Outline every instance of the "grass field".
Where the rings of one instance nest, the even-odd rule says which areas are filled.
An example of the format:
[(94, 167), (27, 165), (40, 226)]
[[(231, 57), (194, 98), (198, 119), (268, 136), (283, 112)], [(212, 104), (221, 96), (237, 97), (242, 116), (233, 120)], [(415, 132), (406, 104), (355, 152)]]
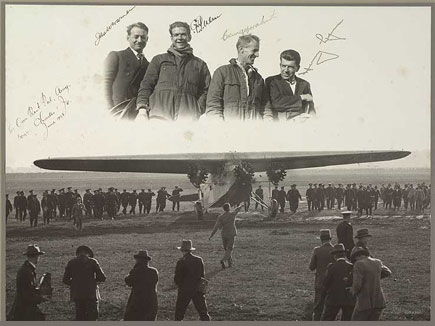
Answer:
[[(134, 264), (133, 256), (139, 249), (147, 249), (153, 258), (150, 264), (159, 270), (160, 278), (158, 289), (159, 310), (157, 320), (173, 320), (177, 292), (173, 284), (173, 276), (176, 262), (181, 255), (176, 248), (182, 239), (192, 239), (198, 253), (204, 260), (207, 278), (211, 280), (207, 297), (210, 314), (213, 320), (309, 320), (314, 296), (314, 273), (309, 271), (308, 266), (313, 247), (319, 245), (318, 232), (321, 228), (330, 228), (335, 237), (335, 228), (339, 221), (339, 211), (306, 212), (306, 203), (300, 204), (300, 212), (293, 215), (289, 213), (279, 214), (274, 221), (263, 221), (264, 215), (251, 209), (248, 213), (239, 213), (237, 224), (239, 231), (234, 252), (235, 266), (229, 269), (222, 270), (219, 263), (223, 253), (219, 234), (209, 241), (208, 237), (219, 211), (210, 212), (203, 221), (197, 221), (193, 213), (191, 204), (183, 203), (181, 213), (168, 212), (143, 216), (128, 216), (113, 220), (85, 220), (83, 233), (79, 234), (74, 230), (71, 222), (59, 219), (47, 226), (41, 225), (33, 229), (28, 226), (28, 220), (22, 223), (10, 218), (7, 225), (6, 270), (6, 294), (8, 311), (14, 298), (16, 273), (25, 258), (22, 254), (28, 244), (37, 243), (47, 253), (41, 259), (37, 269), (38, 276), (45, 272), (52, 272), (54, 292), (51, 302), (39, 305), (49, 320), (74, 320), (73, 304), (69, 300), (69, 289), (61, 281), (66, 263), (73, 257), (77, 246), (84, 244), (92, 247), (107, 277), (107, 281), (100, 286), (102, 301), (100, 307), (100, 320), (121, 320), (130, 290), (124, 283), (124, 279)], [(371, 218), (351, 218), (354, 229), (367, 227), (373, 235), (369, 244), (372, 254), (383, 261), (393, 272), (392, 276), (381, 281), (388, 304), (382, 316), (382, 320), (430, 320), (430, 210), (423, 213), (385, 211), (380, 207)], [(75, 179), (58, 179), (51, 174), (41, 178), (51, 178), (51, 183), (44, 179), (32, 179), (26, 184), (25, 179), (9, 178), (6, 189), (28, 189), (29, 183), (35, 189), (51, 188), (53, 182), (65, 184), (85, 186), (91, 182), (103, 187), (116, 179), (116, 184), (139, 183), (134, 179), (123, 179), (120, 174), (114, 179), (98, 183), (96, 177), (87, 179), (81, 174), (76, 174)], [(372, 183), (393, 183), (391, 176), (375, 177), (368, 173), (364, 176), (358, 175), (359, 182)], [(412, 177), (401, 174), (401, 182), (429, 182), (427, 174)], [(199, 319), (191, 304), (184, 319), (189, 320)], [(185, 187), (181, 179), (164, 181), (168, 187), (175, 183)], [(351, 179), (354, 174), (342, 175), (336, 183)], [(307, 183), (313, 181), (299, 174), (300, 182)], [(331, 177), (319, 174), (318, 179), (335, 180)]]

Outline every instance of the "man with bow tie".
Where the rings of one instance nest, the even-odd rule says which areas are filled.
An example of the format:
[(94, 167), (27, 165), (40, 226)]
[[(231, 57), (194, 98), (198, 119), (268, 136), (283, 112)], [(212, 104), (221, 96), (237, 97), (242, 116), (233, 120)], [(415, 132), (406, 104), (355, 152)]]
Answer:
[(296, 76), (296, 72), (299, 70), (301, 58), (299, 53), (294, 50), (284, 50), (280, 56), (280, 67), (281, 73), (267, 78), (265, 84), (266, 91), (268, 99), (264, 112), (264, 120), (270, 121), (289, 120), (301, 115), (307, 116), (315, 113), (314, 104), (309, 82), (306, 81)]
[(244, 35), (239, 37), (236, 46), (238, 53), (237, 58), (232, 58), (229, 64), (220, 67), (214, 72), (207, 97), (207, 107), (206, 111), (209, 118), (220, 120), (254, 120), (262, 117), (264, 105), (264, 81), (262, 77), (253, 66), (255, 60), (259, 55), (260, 41), (258, 37), (254, 35)]
[(149, 64), (143, 54), (143, 50), (147, 44), (148, 38), (148, 27), (142, 22), (130, 24), (127, 28), (127, 40), (129, 43), (129, 47), (121, 51), (113, 51), (109, 53), (105, 61), (104, 82), (105, 97), (109, 110), (121, 103), (136, 97), (139, 89), (140, 84)]

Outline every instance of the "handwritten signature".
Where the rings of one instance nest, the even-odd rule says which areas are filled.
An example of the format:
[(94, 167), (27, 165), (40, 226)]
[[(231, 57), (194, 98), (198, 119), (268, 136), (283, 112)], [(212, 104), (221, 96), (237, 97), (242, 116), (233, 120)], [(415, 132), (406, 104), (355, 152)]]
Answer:
[(124, 14), (119, 17), (114, 21), (110, 23), (110, 25), (106, 27), (106, 29), (102, 32), (97, 32), (95, 35), (96, 40), (95, 41), (95, 46), (98, 46), (100, 42), (101, 39), (115, 26), (137, 6), (133, 6), (133, 7), (127, 10), (126, 10), (125, 14)]
[(264, 14), (259, 22), (251, 26), (247, 26), (236, 32), (232, 33), (228, 32), (228, 30), (226, 30), (221, 38), (224, 42), (225, 41), (230, 38), (239, 35), (244, 35), (249, 34), (252, 30), (269, 22), (277, 17), (275, 13), (275, 11), (273, 11), (269, 18), (265, 19), (265, 18)]
[(203, 31), (206, 27), (212, 23), (212, 22), (221, 17), (222, 14), (217, 15), (219, 16), (213, 17), (208, 17), (208, 19), (205, 19), (201, 16), (199, 16), (193, 20), (190, 24), (191, 31), (194, 33), (199, 33)]
[[(324, 50), (319, 50), (312, 59), (308, 67), (305, 67), (303, 72), (299, 73), (299, 75), (303, 75), (309, 72), (314, 70), (313, 66), (315, 65), (318, 66), (329, 61), (335, 60), (339, 58), (339, 54), (323, 51)], [(332, 41), (346, 40), (346, 38), (338, 36), (334, 34), (337, 28), (344, 22), (343, 18), (339, 23), (337, 23), (333, 29), (325, 36), (319, 33), (314, 36), (320, 41), (319, 45), (325, 44)]]
[(71, 85), (65, 85), (61, 87), (55, 87), (54, 91), (54, 95), (48, 95), (42, 91), (39, 98), (34, 105), (28, 106), (27, 109), (26, 116), (16, 118), (15, 122), (15, 126), (8, 123), (8, 131), (12, 134), (18, 127), (17, 136), (20, 140), (32, 134), (31, 132), (34, 127), (39, 128), (43, 128), (43, 137), (45, 140), (48, 136), (49, 128), (56, 124), (56, 122), (61, 120), (66, 116), (67, 108), (71, 104), (71, 100), (68, 97), (70, 91)]

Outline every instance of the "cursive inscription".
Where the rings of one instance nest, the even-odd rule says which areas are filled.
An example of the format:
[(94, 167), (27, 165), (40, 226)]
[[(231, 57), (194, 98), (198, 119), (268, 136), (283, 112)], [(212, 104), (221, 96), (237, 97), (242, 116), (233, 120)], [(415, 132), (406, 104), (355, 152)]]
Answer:
[[(335, 53), (319, 50), (314, 56), (307, 67), (303, 68), (305, 70), (298, 74), (303, 75), (309, 72), (314, 70), (314, 66), (319, 66), (327, 62), (338, 59), (339, 55)], [(339, 23), (336, 24), (330, 32), (325, 35), (318, 33), (314, 36), (320, 41), (319, 45), (322, 45), (332, 41), (346, 40), (346, 38), (335, 35), (336, 29), (344, 22), (343, 18)]]
[(255, 24), (248, 26), (245, 27), (238, 31), (234, 32), (230, 32), (226, 29), (225, 31), (221, 38), (224, 42), (230, 38), (235, 36), (239, 36), (248, 34), (254, 29), (267, 23), (276, 18), (277, 18), (275, 11), (273, 11), (271, 15), (267, 18), (263, 15), (260, 21)]
[(116, 20), (111, 22), (110, 25), (107, 26), (103, 32), (97, 32), (95, 35), (95, 46), (98, 46), (100, 42), (101, 39), (115, 26), (137, 6), (133, 6), (133, 7), (127, 10), (126, 10), (125, 14), (122, 15), (117, 18)]
[(69, 96), (71, 85), (65, 85), (55, 88), (53, 93), (42, 92), (37, 100), (33, 104), (28, 106), (25, 115), (16, 118), (14, 126), (8, 122), (8, 130), (10, 134), (16, 133), (17, 139), (22, 139), (34, 135), (39, 135), (42, 131), (43, 139), (47, 138), (49, 133), (49, 129), (66, 116), (67, 110), (71, 103)]
[(221, 17), (222, 14), (218, 14), (220, 15), (213, 17), (209, 16), (208, 19), (205, 19), (201, 16), (199, 16), (193, 20), (190, 24), (191, 31), (194, 33), (199, 33), (203, 31), (206, 27), (216, 20)]

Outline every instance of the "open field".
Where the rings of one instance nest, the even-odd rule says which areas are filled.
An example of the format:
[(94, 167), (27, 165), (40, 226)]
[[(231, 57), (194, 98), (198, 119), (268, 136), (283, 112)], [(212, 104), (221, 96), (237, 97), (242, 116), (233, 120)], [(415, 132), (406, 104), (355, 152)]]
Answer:
[[(223, 252), (219, 235), (208, 241), (209, 235), (219, 210), (211, 211), (202, 222), (196, 220), (190, 203), (183, 203), (181, 213), (167, 212), (145, 216), (134, 216), (120, 217), (114, 221), (85, 219), (83, 232), (79, 234), (73, 229), (72, 222), (58, 219), (49, 225), (40, 225), (32, 230), (28, 225), (28, 220), (20, 223), (11, 217), (7, 224), (6, 271), (6, 294), (8, 311), (15, 293), (15, 275), (24, 258), (22, 254), (28, 244), (37, 242), (46, 253), (41, 259), (37, 269), (38, 276), (45, 272), (52, 272), (54, 292), (51, 302), (39, 305), (49, 320), (74, 320), (73, 305), (69, 300), (69, 289), (61, 283), (65, 264), (73, 257), (77, 246), (86, 244), (92, 247), (107, 277), (107, 281), (100, 286), (102, 301), (100, 307), (100, 320), (121, 320), (130, 290), (124, 283), (124, 278), (134, 265), (133, 255), (140, 249), (147, 249), (153, 258), (150, 264), (159, 270), (160, 278), (158, 289), (159, 310), (157, 320), (173, 320), (177, 292), (172, 283), (176, 260), (181, 256), (176, 247), (183, 238), (192, 239), (198, 253), (204, 260), (207, 277), (211, 280), (207, 297), (210, 314), (213, 320), (309, 320), (314, 296), (314, 273), (309, 271), (308, 266), (313, 247), (321, 243), (316, 237), (320, 228), (330, 228), (334, 236), (339, 219), (339, 211), (305, 212), (306, 205), (303, 201), (297, 214), (291, 215), (287, 212), (279, 215), (272, 221), (263, 221), (264, 214), (252, 210), (239, 214), (237, 224), (239, 231), (234, 252), (235, 266), (229, 269), (222, 270), (219, 263)], [(430, 320), (430, 210), (426, 210), (424, 214), (402, 210), (397, 212), (384, 210), (380, 207), (371, 218), (351, 218), (354, 229), (367, 227), (373, 235), (369, 244), (372, 254), (383, 261), (393, 272), (392, 276), (381, 281), (388, 304), (381, 320)], [(55, 187), (70, 185), (84, 189), (90, 182), (94, 186), (140, 184), (136, 178), (121, 178), (120, 174), (110, 180), (90, 174), (74, 174), (74, 178), (59, 178), (60, 174), (48, 174), (38, 179), (17, 177), (7, 180), (7, 189), (42, 189)], [(310, 182), (346, 182), (352, 178), (357, 182), (377, 184), (392, 182), (429, 182), (430, 178), (426, 173), (416, 176), (401, 174), (395, 178), (391, 175), (356, 174), (351, 171), (344, 173), (328, 176), (320, 174), (293, 175), (285, 184), (292, 182), (298, 177), (302, 186)], [(186, 177), (176, 179), (155, 180), (144, 179), (149, 184), (173, 186), (189, 187)], [(198, 320), (194, 307), (190, 304), (185, 320)]]

